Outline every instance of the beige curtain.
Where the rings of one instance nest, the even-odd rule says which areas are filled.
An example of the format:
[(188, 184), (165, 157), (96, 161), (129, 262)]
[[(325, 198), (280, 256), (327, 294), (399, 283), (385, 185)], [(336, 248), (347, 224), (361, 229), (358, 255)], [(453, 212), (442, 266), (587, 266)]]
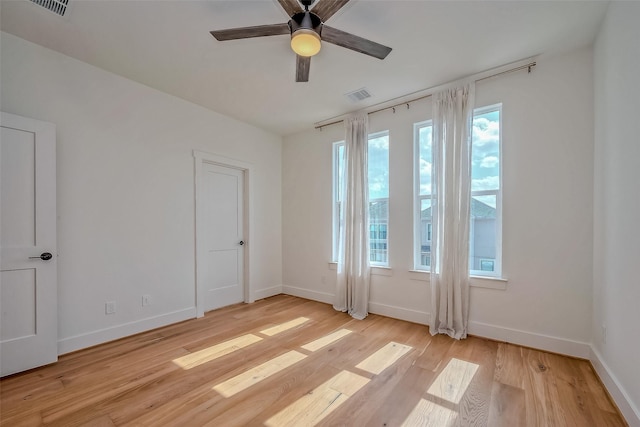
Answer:
[(368, 314), (368, 308), (370, 277), (369, 251), (368, 178), (368, 117), (366, 113), (348, 118), (345, 122), (346, 132), (344, 158), (344, 173), (343, 201), (341, 207), (343, 223), (341, 229), (338, 254), (337, 281), (335, 302), (334, 306), (336, 310), (348, 312), (351, 316), (357, 319), (364, 319)]
[(469, 257), (471, 142), (474, 98), (474, 83), (461, 87), (450, 89), (434, 95), (433, 136), (432, 220), (431, 285), (431, 311), (430, 330), (431, 334), (446, 334), (456, 339), (466, 338), (467, 334), (469, 305)]

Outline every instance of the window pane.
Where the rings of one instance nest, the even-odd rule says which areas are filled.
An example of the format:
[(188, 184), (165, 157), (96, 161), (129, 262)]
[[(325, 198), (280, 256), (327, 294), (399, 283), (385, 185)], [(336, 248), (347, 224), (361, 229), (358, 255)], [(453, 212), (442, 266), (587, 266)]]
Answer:
[(335, 143), (333, 147), (333, 181), (334, 187), (333, 196), (334, 200), (333, 207), (333, 247), (332, 260), (336, 262), (338, 258), (339, 240), (340, 231), (343, 225), (342, 211), (341, 207), (344, 177), (344, 153), (345, 149), (343, 141), (342, 143)]
[(388, 264), (388, 249), (387, 245), (389, 182), (389, 137), (388, 133), (384, 133), (370, 136), (368, 142), (368, 175), (370, 208), (369, 212), (370, 232), (370, 261), (374, 263)]
[(500, 111), (498, 110), (476, 115), (473, 120), (472, 159), (472, 191), (491, 190), (498, 190), (500, 183), (500, 151)]
[(495, 267), (497, 240), (497, 217), (496, 213), (497, 195), (490, 195), (488, 196), (472, 196), (471, 201), (470, 247), (470, 270), (493, 272)]
[(432, 126), (430, 125), (419, 128), (419, 134), (419, 195), (431, 195), (431, 178), (433, 157), (432, 152)]
[(387, 239), (388, 217), (388, 199), (384, 199), (382, 200), (370, 201), (370, 208), (369, 212), (370, 216), (370, 261), (373, 262), (386, 264), (388, 262)]
[(431, 245), (432, 236), (431, 211), (431, 199), (421, 199), (420, 204), (420, 265), (428, 267), (430, 266)]
[(432, 174), (433, 156), (432, 149), (433, 145), (432, 140), (432, 125), (430, 121), (414, 125), (414, 144), (416, 144), (416, 150), (417, 158), (414, 167), (417, 175), (416, 180), (417, 185), (416, 192), (417, 203), (419, 207), (419, 211), (415, 219), (416, 239), (414, 243), (414, 256), (416, 268), (421, 269), (429, 270), (430, 265), (431, 247), (431, 202), (430, 197), (432, 189)]
[(369, 191), (369, 196), (371, 200), (381, 198), (389, 198), (389, 140), (388, 133), (368, 139), (368, 169)]
[(336, 172), (337, 176), (336, 183), (337, 187), (336, 188), (336, 198), (338, 202), (342, 201), (343, 184), (344, 164), (344, 148), (345, 150), (344, 144), (340, 144), (336, 146)]

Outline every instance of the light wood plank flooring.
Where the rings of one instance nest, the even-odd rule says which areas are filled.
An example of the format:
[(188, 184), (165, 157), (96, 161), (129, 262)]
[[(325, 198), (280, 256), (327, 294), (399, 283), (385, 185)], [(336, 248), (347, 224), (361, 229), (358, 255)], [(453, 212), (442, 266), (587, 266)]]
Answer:
[(590, 426), (625, 426), (623, 421), (588, 362), (474, 337), (459, 342), (444, 336), (430, 337), (428, 327), (375, 315), (359, 322), (325, 304), (282, 295), (247, 305), (241, 304), (210, 312), (206, 316), (62, 356), (58, 363), (0, 380), (0, 425), (5, 426), (270, 426)]

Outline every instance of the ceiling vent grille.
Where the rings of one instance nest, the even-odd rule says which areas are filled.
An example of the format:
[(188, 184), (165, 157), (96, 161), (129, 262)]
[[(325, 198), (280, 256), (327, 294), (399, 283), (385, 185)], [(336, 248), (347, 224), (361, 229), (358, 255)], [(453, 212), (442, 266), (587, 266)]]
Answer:
[(69, 0), (31, 0), (32, 2), (41, 6), (58, 15), (64, 16), (67, 10), (68, 6)]
[(362, 88), (357, 90), (350, 92), (344, 95), (351, 101), (351, 102), (356, 103), (364, 100), (371, 97), (371, 95), (369, 91), (365, 88)]

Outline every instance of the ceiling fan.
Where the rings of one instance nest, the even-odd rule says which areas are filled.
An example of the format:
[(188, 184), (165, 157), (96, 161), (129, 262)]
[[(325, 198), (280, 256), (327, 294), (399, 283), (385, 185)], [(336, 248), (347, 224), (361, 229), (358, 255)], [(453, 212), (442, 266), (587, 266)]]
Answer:
[(378, 58), (383, 59), (391, 52), (391, 48), (349, 33), (328, 26), (323, 23), (340, 9), (347, 4), (349, 0), (318, 0), (318, 4), (310, 12), (309, 8), (316, 0), (284, 0), (277, 1), (291, 18), (288, 23), (263, 25), (211, 31), (210, 33), (219, 41), (224, 41), (256, 37), (280, 35), (290, 35), (292, 48), (297, 55), (296, 72), (296, 82), (307, 82), (309, 78), (310, 64), (311, 57), (318, 53), (321, 47), (321, 41), (327, 42)]

